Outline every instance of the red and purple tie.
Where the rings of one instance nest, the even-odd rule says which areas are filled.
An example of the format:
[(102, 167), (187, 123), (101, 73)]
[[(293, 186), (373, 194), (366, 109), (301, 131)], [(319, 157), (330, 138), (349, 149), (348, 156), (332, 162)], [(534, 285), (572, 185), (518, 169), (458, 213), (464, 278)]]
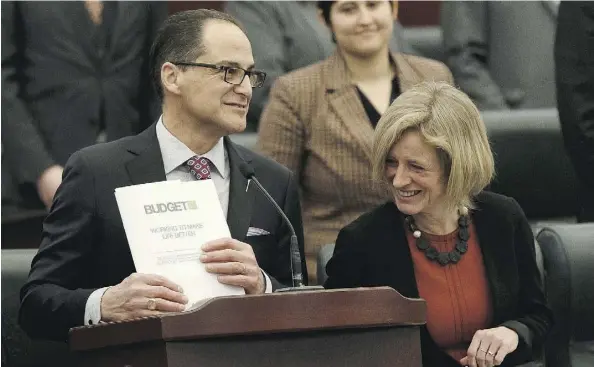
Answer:
[(203, 157), (195, 156), (186, 161), (186, 165), (189, 165), (190, 173), (198, 180), (202, 180), (211, 179), (210, 160)]

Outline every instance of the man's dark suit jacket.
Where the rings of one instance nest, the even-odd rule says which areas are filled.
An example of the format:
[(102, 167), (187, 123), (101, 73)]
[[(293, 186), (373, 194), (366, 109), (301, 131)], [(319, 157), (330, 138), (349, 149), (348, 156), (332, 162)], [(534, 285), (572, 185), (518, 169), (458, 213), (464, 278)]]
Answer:
[[(69, 2), (2, 2), (2, 163), (11, 169), (2, 171), (11, 175), (13, 182), (3, 181), (3, 189), (12, 189), (15, 193), (3, 192), (3, 196), (20, 193), (36, 182), (42, 172), (53, 164), (64, 165), (73, 152), (95, 143), (100, 130), (104, 130), (108, 141), (139, 133), (149, 126), (142, 121), (155, 121), (158, 117), (160, 105), (150, 81), (148, 67), (149, 50), (157, 29), (167, 16), (166, 2), (104, 2), (104, 27), (97, 27), (92, 23), (83, 1)], [(106, 125), (100, 127), (100, 116)]]
[[(531, 229), (520, 207), (513, 199), (493, 193), (483, 192), (476, 197), (476, 210), (472, 211), (472, 220), (476, 228), (493, 300), (493, 318), (491, 327), (506, 326), (519, 334), (519, 344), (517, 350), (506, 357), (502, 366), (512, 366), (531, 359), (533, 350), (539, 347), (552, 324), (552, 314), (546, 303), (535, 258), (534, 241)], [(418, 298), (419, 294), (415, 278), (413, 264), (403, 224), (403, 217), (394, 203), (388, 203), (360, 217), (341, 231), (338, 236), (334, 253), (326, 268), (328, 276), (325, 288), (337, 288), (390, 286), (406, 297)], [(421, 328), (421, 346), (424, 367), (437, 367), (460, 366), (460, 364), (439, 348), (432, 339), (425, 326)]]
[(560, 121), (566, 149), (571, 159), (583, 187), (583, 195), (580, 199), (581, 211), (578, 215), (578, 220), (594, 222), (594, 46), (594, 2), (562, 1), (559, 7), (559, 12), (554, 54), (555, 59), (557, 98)]
[[(161, 153), (156, 134), (155, 124), (139, 135), (89, 147), (74, 154), (66, 165), (63, 182), (58, 190), (51, 210), (43, 225), (42, 240), (38, 254), (34, 257), (28, 281), (21, 290), (20, 326), (32, 337), (65, 340), (69, 328), (83, 325), (86, 302), (91, 293), (98, 288), (117, 284), (136, 270), (135, 269), (114, 194), (114, 188), (166, 180)], [(230, 167), (230, 188), (227, 220), (232, 237), (251, 245), (261, 268), (270, 276), (273, 290), (291, 284), (290, 257), (290, 231), (272, 206), (253, 184), (246, 190), (248, 182), (238, 168), (243, 160), (252, 166), (257, 177), (290, 219), (297, 233), (305, 271), (301, 212), (295, 178), (289, 170), (275, 162), (234, 144), (225, 137)], [(268, 231), (269, 235), (245, 237), (250, 226)]]

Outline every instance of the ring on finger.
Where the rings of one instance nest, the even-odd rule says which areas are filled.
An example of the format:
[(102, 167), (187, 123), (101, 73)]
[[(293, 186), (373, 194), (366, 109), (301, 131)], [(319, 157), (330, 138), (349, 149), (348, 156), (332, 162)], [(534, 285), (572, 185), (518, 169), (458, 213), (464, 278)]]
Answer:
[(152, 298), (149, 298), (147, 302), (147, 309), (152, 311), (156, 310), (157, 306), (157, 302), (156, 299)]

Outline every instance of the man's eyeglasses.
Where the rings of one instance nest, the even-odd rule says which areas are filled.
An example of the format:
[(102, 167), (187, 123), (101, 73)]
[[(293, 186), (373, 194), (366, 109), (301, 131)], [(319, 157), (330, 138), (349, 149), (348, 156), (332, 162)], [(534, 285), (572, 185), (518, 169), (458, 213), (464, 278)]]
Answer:
[(266, 73), (262, 71), (252, 70), (246, 70), (238, 67), (228, 66), (223, 66), (211, 64), (186, 62), (172, 62), (174, 65), (196, 67), (203, 67), (223, 71), (225, 72), (224, 81), (230, 84), (236, 85), (240, 85), (243, 81), (246, 75), (248, 76), (252, 88), (257, 88), (262, 87), (266, 77)]

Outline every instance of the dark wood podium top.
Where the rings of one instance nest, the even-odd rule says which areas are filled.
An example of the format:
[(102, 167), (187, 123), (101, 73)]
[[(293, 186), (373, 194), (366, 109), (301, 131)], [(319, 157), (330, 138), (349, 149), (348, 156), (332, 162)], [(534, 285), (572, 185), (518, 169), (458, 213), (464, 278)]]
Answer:
[(336, 329), (393, 326), (413, 326), (426, 324), (426, 307), (424, 299), (407, 299), (391, 288), (385, 287), (296, 292), (292, 293), (275, 293), (262, 295), (222, 297), (210, 299), (192, 311), (120, 322), (73, 328), (70, 332), (70, 350), (75, 351), (82, 351), (112, 346), (162, 340), (166, 341), (183, 340), (239, 335), (281, 333)]

